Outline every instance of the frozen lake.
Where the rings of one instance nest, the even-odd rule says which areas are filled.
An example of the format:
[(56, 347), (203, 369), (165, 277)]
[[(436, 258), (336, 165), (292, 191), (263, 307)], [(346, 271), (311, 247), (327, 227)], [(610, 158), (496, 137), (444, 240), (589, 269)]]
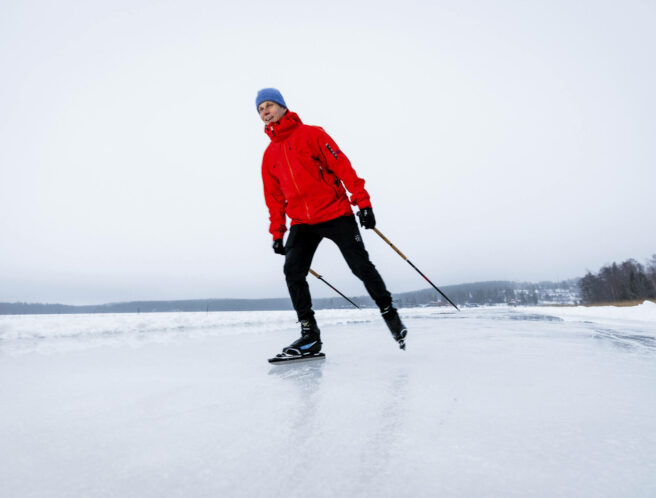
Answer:
[(225, 496), (554, 497), (656, 497), (656, 304), (646, 303), (634, 308), (474, 308), (457, 312), (441, 308), (400, 310), (409, 331), (407, 352), (400, 351), (373, 310), (339, 310), (318, 312), (326, 361), (271, 367), (265, 360), (297, 337), (298, 327), (291, 312), (189, 313), (185, 314), (0, 316), (0, 495), (10, 497), (210, 497)]

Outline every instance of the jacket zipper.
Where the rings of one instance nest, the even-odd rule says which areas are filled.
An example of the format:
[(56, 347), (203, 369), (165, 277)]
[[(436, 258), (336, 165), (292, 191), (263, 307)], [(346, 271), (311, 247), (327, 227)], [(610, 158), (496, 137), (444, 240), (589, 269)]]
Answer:
[(310, 222), (311, 218), (308, 205), (304, 197), (301, 193), (296, 182), (291, 165), (289, 161), (287, 153), (285, 148), (285, 144), (280, 144), (283, 149), (285, 157), (290, 173), (291, 178), (294, 185), (296, 189), (298, 194), (302, 199), (305, 207), (308, 220)]

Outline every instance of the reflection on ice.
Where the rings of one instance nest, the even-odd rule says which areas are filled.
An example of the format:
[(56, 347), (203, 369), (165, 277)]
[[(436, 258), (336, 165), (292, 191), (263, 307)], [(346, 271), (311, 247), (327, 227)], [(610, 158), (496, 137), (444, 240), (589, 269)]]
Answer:
[(275, 377), (288, 381), (291, 381), (303, 386), (316, 384), (321, 378), (321, 373), (324, 365), (327, 360), (323, 359), (322, 360), (274, 365), (270, 367), (269, 375)]
[(359, 458), (360, 466), (359, 472), (360, 478), (358, 484), (363, 496), (367, 495), (367, 492), (377, 488), (376, 480), (382, 469), (394, 473), (394, 449), (398, 447), (406, 426), (408, 375), (402, 368), (397, 371), (392, 370), (385, 375), (383, 380), (386, 384), (383, 397), (371, 424), (367, 439), (363, 441)]
[(306, 448), (306, 443), (313, 437), (317, 430), (317, 415), (323, 366), (326, 360), (309, 361), (293, 364), (272, 366), (268, 373), (270, 377), (280, 379), (289, 388), (285, 390), (285, 397), (277, 401), (290, 408), (288, 418), (284, 426), (288, 428), (285, 444), (287, 451), (293, 454)]

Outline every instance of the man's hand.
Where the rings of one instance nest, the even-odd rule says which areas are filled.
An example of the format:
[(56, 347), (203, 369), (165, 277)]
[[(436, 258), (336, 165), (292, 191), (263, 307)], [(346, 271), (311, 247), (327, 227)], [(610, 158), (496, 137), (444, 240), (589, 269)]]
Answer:
[(273, 250), (276, 254), (285, 255), (286, 251), (284, 246), (283, 243), (283, 239), (275, 239), (273, 243)]
[(356, 212), (360, 222), (360, 225), (366, 229), (372, 229), (375, 227), (376, 223), (375, 217), (372, 208), (368, 207)]

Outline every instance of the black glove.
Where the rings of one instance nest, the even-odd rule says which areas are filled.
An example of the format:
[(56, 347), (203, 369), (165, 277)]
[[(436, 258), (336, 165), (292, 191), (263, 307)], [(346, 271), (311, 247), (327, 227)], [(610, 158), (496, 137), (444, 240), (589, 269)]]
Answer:
[(368, 207), (364, 208), (357, 212), (358, 217), (360, 222), (360, 225), (366, 229), (372, 229), (375, 227), (376, 223), (375, 217), (372, 208)]
[(275, 239), (273, 243), (273, 250), (276, 254), (285, 255), (286, 251), (284, 246), (283, 243), (283, 239)]

